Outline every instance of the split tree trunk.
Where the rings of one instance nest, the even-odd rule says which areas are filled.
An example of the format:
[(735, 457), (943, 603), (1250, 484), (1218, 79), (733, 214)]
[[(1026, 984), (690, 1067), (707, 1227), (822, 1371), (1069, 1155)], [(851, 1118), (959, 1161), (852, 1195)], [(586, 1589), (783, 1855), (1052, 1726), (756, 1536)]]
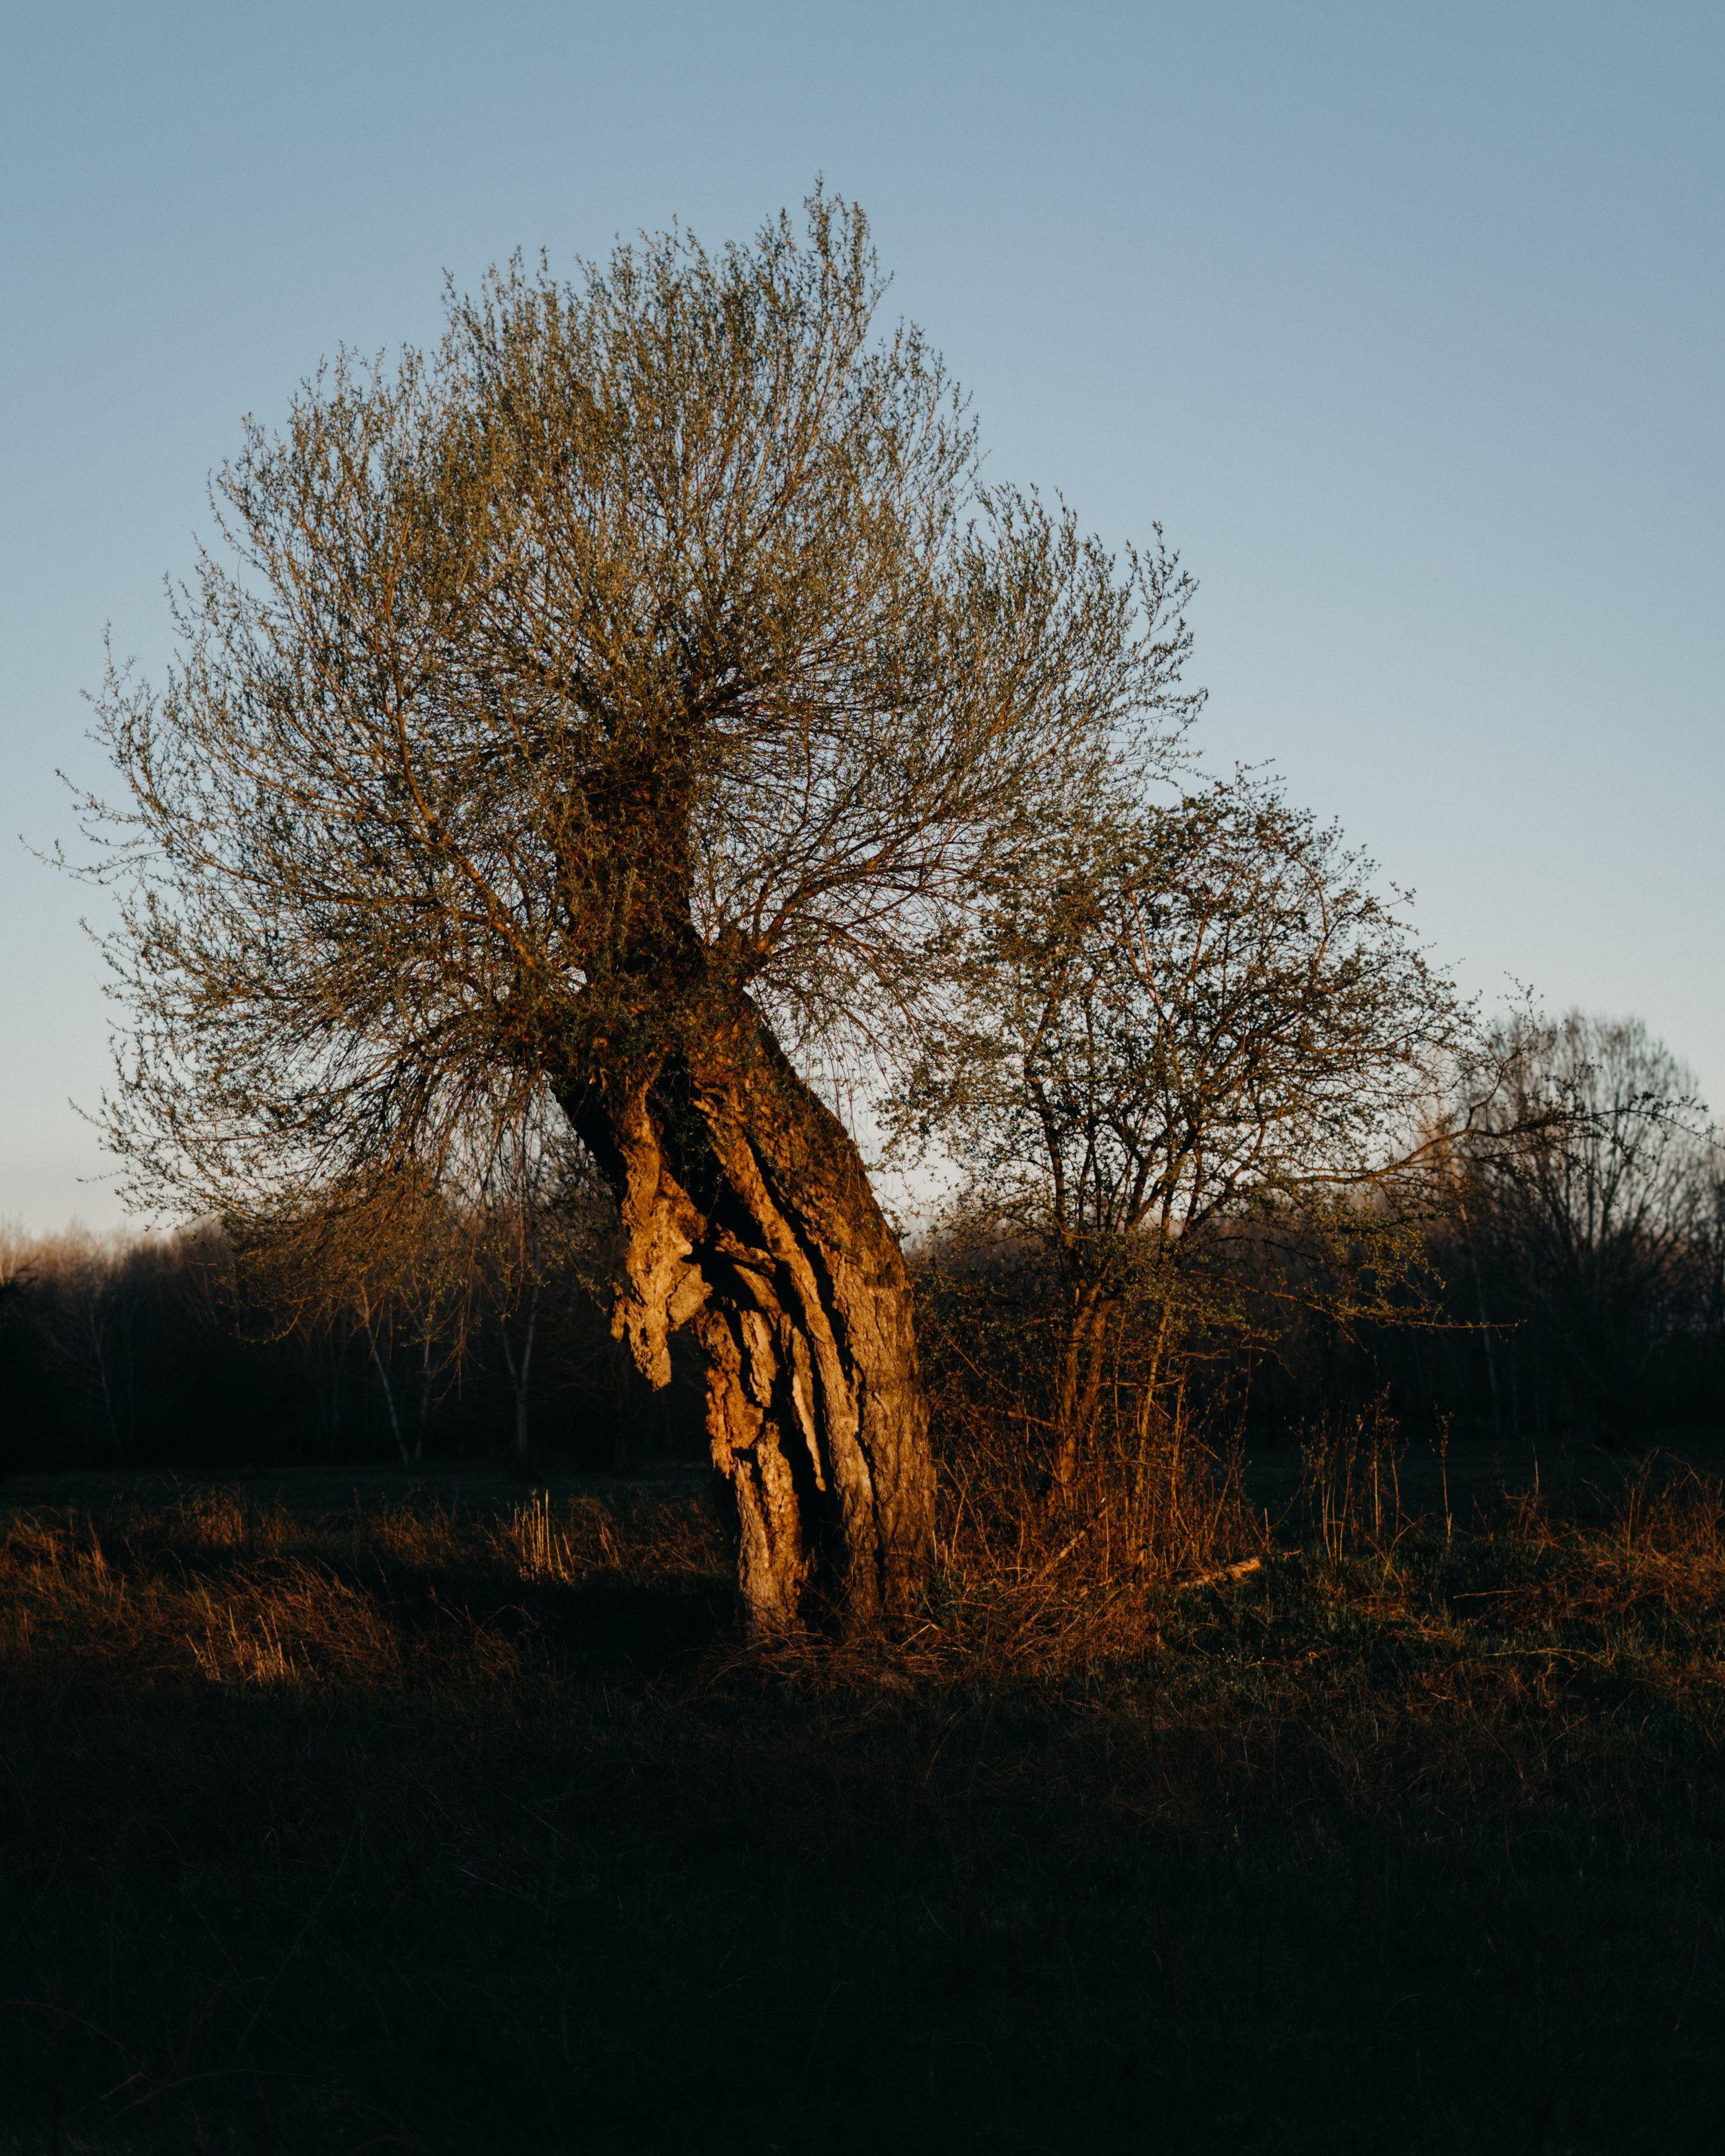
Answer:
[(751, 1632), (769, 1637), (813, 1621), (862, 1632), (903, 1620), (927, 1579), (933, 1545), (933, 1476), (907, 1267), (846, 1131), (793, 1070), (751, 1003), (739, 996), (728, 1019), (644, 1077), (571, 1086), (559, 1096), (576, 1129), (618, 1188), (625, 1244), (613, 1328), (655, 1386), (670, 1382), (669, 1334), (690, 1322), (705, 1353), (711, 1455), (732, 1512), (741, 1592)]

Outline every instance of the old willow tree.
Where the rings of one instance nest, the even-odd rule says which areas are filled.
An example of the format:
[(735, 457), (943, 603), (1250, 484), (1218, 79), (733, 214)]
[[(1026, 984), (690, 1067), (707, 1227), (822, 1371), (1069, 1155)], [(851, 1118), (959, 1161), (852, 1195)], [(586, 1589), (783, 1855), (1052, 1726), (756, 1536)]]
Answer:
[(610, 1180), (621, 1208), (614, 1327), (649, 1378), (667, 1379), (669, 1333), (691, 1325), (706, 1357), (712, 1452), (733, 1503), (742, 1592), (757, 1630), (807, 1620), (888, 1623), (915, 1599), (932, 1553), (932, 1471), (906, 1266), (851, 1137), (810, 1081), (901, 1055), (941, 995), (942, 958), (968, 910), (1019, 875), (1040, 833), (1153, 767), (1183, 721), (1182, 579), (1160, 550), (1117, 560), (1034, 497), (983, 486), (967, 408), (918, 331), (877, 322), (883, 286), (860, 213), (817, 192), (802, 228), (783, 218), (716, 256), (681, 233), (645, 239), (565, 281), (516, 264), (450, 307), (442, 344), (386, 367), (338, 359), (300, 389), (280, 435), (252, 425), (212, 490), (218, 535), (175, 603), (179, 656), (159, 690), (110, 671), (100, 722), (126, 787), (116, 805), (89, 804), (105, 873), (127, 894), (113, 956), (126, 1010), (110, 1130), (141, 1194), (259, 1219), (322, 1187), (353, 1191), (403, 1173), (484, 1182), (488, 1160), (560, 1113)]

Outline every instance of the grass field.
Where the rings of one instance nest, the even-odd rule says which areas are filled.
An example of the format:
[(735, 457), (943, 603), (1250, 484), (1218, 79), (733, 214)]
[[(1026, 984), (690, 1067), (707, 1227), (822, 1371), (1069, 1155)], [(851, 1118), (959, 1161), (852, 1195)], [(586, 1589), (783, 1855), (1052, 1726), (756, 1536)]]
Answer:
[(1237, 1580), (1067, 1557), (965, 1557), (957, 1532), (926, 1628), (891, 1656), (741, 1653), (718, 1534), (692, 1481), (526, 1489), (485, 1476), (8, 1484), (0, 1515), (1, 2148), (18, 2151), (1625, 2151), (1725, 2148), (1725, 1497), (1689, 1468), (1548, 1457), (1537, 1497), (1525, 1463), (1458, 1452), (1445, 1471), (1405, 1462), (1392, 1502), (1260, 1469), (1228, 1530), (1261, 1564)]

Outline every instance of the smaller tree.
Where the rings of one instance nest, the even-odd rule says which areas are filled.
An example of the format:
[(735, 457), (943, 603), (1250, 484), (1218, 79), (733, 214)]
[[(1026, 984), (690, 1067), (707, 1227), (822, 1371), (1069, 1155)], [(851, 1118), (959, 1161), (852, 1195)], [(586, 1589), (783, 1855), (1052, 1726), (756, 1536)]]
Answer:
[(511, 1396), (511, 1450), (520, 1461), (529, 1457), (529, 1403), (543, 1299), (548, 1291), (570, 1303), (602, 1304), (614, 1260), (619, 1225), (614, 1197), (588, 1155), (557, 1119), (525, 1116), (476, 1157), (449, 1163), (440, 1181), (408, 1162), (377, 1181), (326, 1187), (234, 1229), (252, 1297), (266, 1329), (297, 1329), (354, 1342), (371, 1369), (402, 1462), (415, 1465), (423, 1456), (430, 1414), (470, 1364), (495, 1348)]
[(1691, 1072), (1637, 1020), (1610, 1021), (1572, 1011), (1558, 1020), (1523, 1012), (1497, 1026), (1464, 1079), (1455, 1163), (1460, 1215), (1483, 1319), (1527, 1326), (1558, 1365), (1558, 1389), (1585, 1418), (1609, 1422), (1630, 1417), (1658, 1345), (1686, 1327), (1705, 1330), (1714, 1305), (1719, 1150)]
[(1055, 1479), (1068, 1480), (1090, 1434), (1128, 1313), (1147, 1317), (1132, 1381), (1141, 1424), (1152, 1419), (1183, 1324), (1224, 1294), (1225, 1232), (1249, 1218), (1256, 1226), (1370, 1238), (1379, 1259), (1398, 1263), (1413, 1246), (1394, 1209), (1354, 1202), (1407, 1158), (1416, 1109), (1465, 1016), (1452, 986), (1413, 942), (1402, 894), (1379, 895), (1368, 863), (1266, 780), (1243, 773), (1168, 807), (1128, 806), (1107, 820), (1050, 838), (1040, 876), (1002, 890), (965, 959), (962, 993), (940, 1046), (904, 1105), (927, 1133), (939, 1131), (964, 1178), (964, 1205), (974, 1226), (1038, 1255), (1058, 1282), (1061, 1323), (1051, 1403)]
[(267, 1332), (326, 1334), (359, 1347), (376, 1382), (393, 1445), (403, 1466), (421, 1461), (432, 1409), (457, 1376), (470, 1329), (473, 1298), (470, 1229), (444, 1189), (408, 1168), (361, 1188), (336, 1185), (281, 1207), (271, 1216), (233, 1224), (231, 1232), (251, 1306)]
[(530, 1398), (534, 1357), (544, 1297), (562, 1289), (565, 1303), (603, 1304), (613, 1270), (620, 1224), (614, 1198), (588, 1155), (565, 1132), (519, 1130), (493, 1165), (469, 1217), (468, 1249), (477, 1285), (483, 1293), (509, 1384), (514, 1409), (512, 1450), (518, 1464), (530, 1458)]

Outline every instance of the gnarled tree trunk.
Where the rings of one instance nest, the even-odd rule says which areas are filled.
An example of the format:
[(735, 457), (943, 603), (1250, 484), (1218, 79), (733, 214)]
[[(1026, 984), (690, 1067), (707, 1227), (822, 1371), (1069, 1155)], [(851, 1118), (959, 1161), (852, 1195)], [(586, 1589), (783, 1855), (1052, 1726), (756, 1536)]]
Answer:
[(706, 1356), (708, 1430), (714, 1462), (732, 1508), (741, 1590), (751, 1631), (769, 1636), (811, 1620), (863, 1631), (903, 1620), (926, 1579), (933, 1546), (933, 1478), (907, 1269), (847, 1132), (792, 1069), (752, 1003), (739, 995), (726, 1018), (645, 1075), (567, 1088), (560, 1097), (579, 1135), (611, 1177), (620, 1199), (625, 1247), (613, 1328), (655, 1384), (670, 1381), (669, 1334), (691, 1322)]

